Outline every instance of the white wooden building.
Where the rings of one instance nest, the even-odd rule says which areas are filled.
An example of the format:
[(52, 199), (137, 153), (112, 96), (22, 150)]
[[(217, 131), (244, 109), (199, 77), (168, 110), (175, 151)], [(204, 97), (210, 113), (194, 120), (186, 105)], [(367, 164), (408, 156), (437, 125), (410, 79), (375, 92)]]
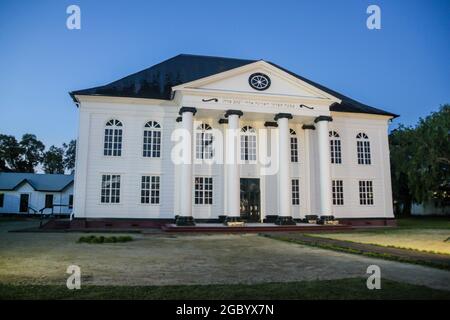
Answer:
[(388, 139), (388, 122), (397, 115), (358, 102), (265, 60), (246, 60), (190, 55), (179, 55), (159, 64), (106, 85), (69, 93), (79, 109), (79, 130), (77, 144), (74, 209), (75, 218), (109, 218), (176, 219), (179, 225), (189, 225), (197, 221), (237, 220), (262, 221), (271, 217), (279, 224), (291, 224), (307, 215), (334, 216), (340, 220), (357, 219), (384, 221), (393, 218)]
[(72, 212), (74, 175), (54, 174), (14, 173), (4, 172), (0, 172), (0, 214), (39, 214), (41, 211), (46, 214), (68, 215)]

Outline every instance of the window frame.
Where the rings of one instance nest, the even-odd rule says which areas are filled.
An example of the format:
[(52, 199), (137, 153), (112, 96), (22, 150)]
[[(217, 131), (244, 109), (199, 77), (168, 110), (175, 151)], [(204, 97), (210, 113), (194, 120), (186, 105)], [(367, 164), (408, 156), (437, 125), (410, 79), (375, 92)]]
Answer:
[(368, 135), (363, 132), (359, 132), (356, 137), (356, 142), (357, 142), (356, 146), (357, 150), (357, 161), (358, 165), (372, 165), (371, 148), (370, 140), (368, 136)]
[[(240, 160), (246, 163), (253, 164), (257, 162), (258, 147), (258, 143), (256, 129), (250, 125), (246, 125), (241, 128), (240, 133), (239, 146), (240, 156)], [(250, 160), (250, 156), (252, 156), (251, 158)]]
[[(103, 157), (121, 157), (123, 153), (123, 146), (124, 126), (122, 122), (116, 118), (112, 118), (105, 123), (103, 130)], [(113, 148), (116, 142), (114, 141), (117, 135), (120, 137), (120, 141), (117, 142), (117, 148)], [(111, 130), (112, 134), (108, 134), (106, 130)], [(107, 143), (111, 145), (111, 147), (107, 147)], [(111, 137), (111, 141), (106, 137)]]
[(300, 206), (300, 179), (298, 178), (294, 178), (292, 179), (291, 180), (291, 204), (294, 206)]
[(299, 153), (298, 138), (296, 133), (295, 130), (291, 129), (290, 130), (290, 155), (291, 163), (299, 163)]
[(214, 138), (213, 129), (207, 122), (202, 122), (196, 127), (195, 132), (195, 160), (213, 160), (215, 156), (214, 147)]
[[(153, 120), (148, 120), (144, 125), (142, 133), (142, 151), (141, 156), (146, 159), (161, 159), (162, 155), (162, 141), (163, 129), (159, 121)], [(158, 132), (159, 136), (154, 137)], [(153, 155), (156, 151), (157, 155)]]
[[(140, 182), (140, 205), (150, 205), (159, 206), (161, 203), (161, 176), (156, 174), (142, 174)], [(144, 183), (149, 185), (149, 188), (144, 188)], [(149, 178), (149, 181), (144, 181), (144, 178)], [(148, 192), (148, 195), (144, 195), (143, 192)], [(157, 188), (152, 187), (157, 184)], [(148, 202), (142, 201), (144, 200), (148, 200)], [(158, 201), (153, 202), (154, 199)], [(155, 192), (155, 195), (152, 193)], [(155, 179), (155, 181), (152, 180)]]
[(342, 158), (342, 141), (340, 136), (339, 133), (334, 130), (330, 130), (329, 133), (330, 154), (330, 160), (331, 164), (341, 164), (343, 163)]
[(341, 179), (333, 179), (332, 182), (332, 202), (333, 206), (343, 206), (345, 205), (344, 194), (344, 187), (343, 180)]
[(0, 193), (0, 208), (3, 208), (4, 207), (5, 193), (1, 192)]
[[(195, 176), (194, 179), (194, 194), (193, 192), (194, 200), (194, 204), (197, 206), (210, 206), (214, 204), (214, 180), (212, 176)], [(199, 185), (203, 186), (202, 187), (201, 189), (197, 189), (198, 184)], [(206, 196), (207, 191), (209, 194), (210, 192), (210, 196)], [(210, 199), (208, 203), (206, 203), (206, 199)], [(206, 186), (210, 186), (210, 189), (207, 189)]]
[(359, 205), (362, 206), (374, 206), (374, 189), (373, 184), (374, 186), (373, 180), (358, 180), (359, 192)]
[[(102, 173), (101, 176), (100, 183), (101, 181), (100, 188), (100, 204), (105, 205), (116, 205), (121, 204), (121, 196), (122, 178), (122, 174), (118, 173)], [(118, 188), (113, 188), (112, 183), (113, 177), (118, 177), (119, 182), (118, 180), (119, 185)], [(108, 189), (104, 188), (104, 181), (105, 183), (104, 177), (106, 177), (106, 175), (110, 177), (109, 181), (110, 185)], [(111, 200), (113, 196), (112, 193), (113, 189), (115, 191), (114, 194), (115, 192), (114, 198), (118, 198), (118, 201), (116, 201), (112, 202)], [(108, 195), (104, 194), (103, 189), (108, 190)], [(110, 199), (107, 201), (103, 201), (103, 198), (108, 199)]]

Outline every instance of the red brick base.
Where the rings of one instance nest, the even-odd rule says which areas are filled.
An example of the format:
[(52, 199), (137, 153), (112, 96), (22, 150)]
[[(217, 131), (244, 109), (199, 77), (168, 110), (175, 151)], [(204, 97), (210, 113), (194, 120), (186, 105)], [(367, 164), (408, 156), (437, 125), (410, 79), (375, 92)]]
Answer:
[(340, 224), (343, 224), (358, 227), (380, 227), (384, 226), (395, 227), (397, 226), (396, 221), (394, 218), (337, 218)]

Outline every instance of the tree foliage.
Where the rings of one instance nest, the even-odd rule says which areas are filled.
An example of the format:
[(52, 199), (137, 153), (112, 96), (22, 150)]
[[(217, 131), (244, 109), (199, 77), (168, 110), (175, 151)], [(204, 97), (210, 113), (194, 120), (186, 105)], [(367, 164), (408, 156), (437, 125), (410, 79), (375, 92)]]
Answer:
[(439, 203), (445, 204), (449, 202), (450, 177), (450, 104), (442, 105), (438, 112), (434, 112), (425, 118), (421, 118), (415, 127), (406, 127), (402, 125), (392, 131), (389, 137), (390, 147), (393, 191), (394, 198), (403, 208), (403, 213), (408, 215), (412, 202), (421, 203), (430, 200), (435, 200)]
[(75, 166), (76, 146), (76, 140), (72, 140), (67, 144), (63, 143), (63, 148), (65, 149), (64, 154), (64, 165), (66, 169), (72, 173), (74, 172)]
[(52, 146), (45, 152), (45, 145), (33, 134), (28, 133), (23, 135), (20, 143), (13, 135), (0, 134), (0, 172), (26, 172), (33, 173), (42, 165), (45, 172), (50, 173), (64, 173), (66, 170), (72, 173), (74, 172), (75, 162), (76, 140), (72, 140), (67, 144), (63, 144), (62, 148)]
[(8, 135), (0, 134), (0, 167), (1, 171), (21, 171), (22, 150), (19, 143), (14, 136)]
[(43, 159), (45, 146), (41, 141), (37, 140), (36, 136), (32, 134), (24, 134), (20, 143), (22, 154), (23, 170), (21, 171), (33, 173), (35, 168)]
[(64, 149), (53, 145), (49, 148), (49, 150), (45, 152), (43, 160), (43, 169), (45, 173), (56, 174), (63, 174), (64, 172)]

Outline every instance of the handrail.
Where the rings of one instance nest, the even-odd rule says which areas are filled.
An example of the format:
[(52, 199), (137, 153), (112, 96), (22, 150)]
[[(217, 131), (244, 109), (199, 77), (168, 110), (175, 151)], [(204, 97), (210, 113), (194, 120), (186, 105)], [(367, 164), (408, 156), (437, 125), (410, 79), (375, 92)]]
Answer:
[[(39, 210), (40, 216), (40, 228), (42, 228), (43, 220), (46, 218), (44, 217), (49, 217), (54, 215), (54, 207), (71, 207), (71, 205), (67, 204), (68, 205), (62, 204), (52, 204), (51, 207), (45, 207)], [(45, 213), (45, 209), (51, 209), (51, 213), (48, 213), (50, 214)]]
[(38, 212), (38, 210), (30, 206), (28, 206), (27, 209), (28, 214), (30, 214), (30, 208), (33, 212), (33, 214), (37, 214)]

